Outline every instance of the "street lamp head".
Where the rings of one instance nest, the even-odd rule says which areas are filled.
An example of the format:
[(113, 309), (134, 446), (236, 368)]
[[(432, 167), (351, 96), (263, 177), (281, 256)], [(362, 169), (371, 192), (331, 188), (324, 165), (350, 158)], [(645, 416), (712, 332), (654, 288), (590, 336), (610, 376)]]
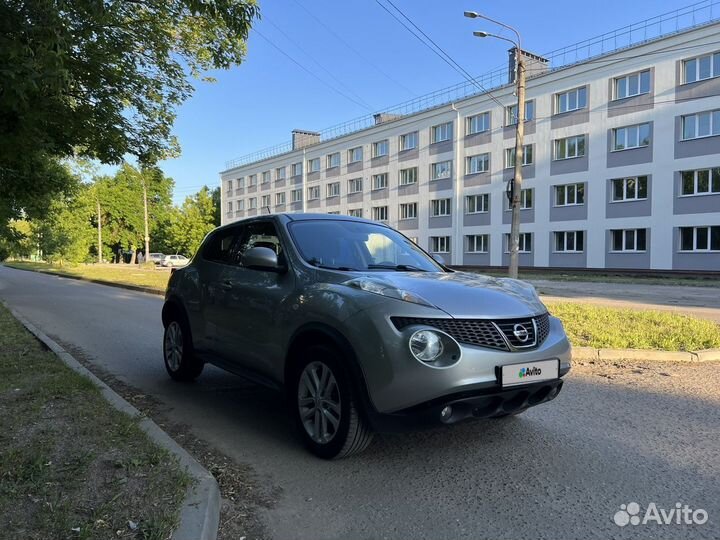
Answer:
[(472, 11), (465, 11), (464, 14), (465, 17), (470, 18), (478, 18), (479, 16), (480, 15), (476, 12)]
[(484, 31), (474, 31), (473, 34), (476, 37), (484, 38), (489, 36), (490, 34)]

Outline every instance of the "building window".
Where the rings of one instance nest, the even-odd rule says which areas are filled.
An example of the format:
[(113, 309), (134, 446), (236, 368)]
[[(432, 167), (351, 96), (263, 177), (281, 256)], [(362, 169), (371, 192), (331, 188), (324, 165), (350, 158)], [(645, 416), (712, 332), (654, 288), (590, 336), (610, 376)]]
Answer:
[(489, 211), (489, 194), (485, 193), (486, 194), (470, 195), (465, 197), (465, 214), (485, 213)]
[(233, 181), (232, 179), (227, 181), (227, 195), (232, 195), (233, 185)]
[[(525, 189), (521, 189), (520, 196), (520, 210), (533, 209), (533, 194), (534, 188), (527, 188)], [(511, 210), (511, 203), (507, 197), (504, 197), (505, 203), (505, 210), (507, 211)]]
[(466, 134), (469, 135), (480, 133), (490, 130), (490, 112), (485, 112), (480, 114), (468, 117), (466, 121)]
[(230, 214), (233, 212), (233, 201), (228, 201), (227, 204), (227, 213)]
[(350, 194), (362, 192), (363, 188), (363, 178), (354, 178), (348, 180), (348, 191)]
[(418, 179), (418, 167), (410, 167), (412, 168), (402, 169), (399, 172), (399, 185), (409, 185), (417, 183)]
[(340, 213), (340, 212), (336, 210), (334, 211), (328, 211), (327, 214), (330, 215), (339, 215)]
[[(533, 163), (533, 144), (523, 145), (523, 161), (522, 165), (525, 166)], [(515, 147), (505, 149), (505, 168), (507, 169), (515, 167)]]
[(372, 213), (374, 221), (388, 221), (388, 206), (377, 206), (372, 208)]
[(301, 176), (303, 173), (303, 167), (302, 162), (298, 162), (291, 165), (292, 172), (292, 176)]
[(326, 189), (326, 194), (327, 198), (338, 197), (340, 196), (340, 182), (335, 182), (327, 184)]
[[(518, 121), (517, 108), (517, 104), (506, 107), (505, 112), (505, 122), (506, 126), (516, 125)], [(525, 121), (530, 121), (534, 119), (534, 101), (525, 101)]]
[(648, 187), (648, 176), (638, 176), (636, 177), (619, 178), (612, 180), (612, 202), (618, 202), (642, 200), (647, 199)]
[(253, 197), (248, 200), (248, 206), (250, 210), (254, 210), (257, 209), (257, 198), (255, 197)]
[(257, 175), (253, 174), (248, 177), (248, 187), (253, 187), (257, 185)]
[[(530, 253), (532, 250), (532, 233), (519, 233), (519, 242), (518, 253)], [(509, 233), (505, 233), (505, 252), (508, 253), (510, 252), (511, 239)]]
[(450, 253), (450, 236), (430, 236), (430, 251), (433, 253)]
[(465, 249), (467, 253), (488, 253), (489, 235), (485, 234), (480, 235), (465, 235)]
[(363, 210), (361, 208), (359, 209), (349, 209), (348, 211), (348, 215), (352, 217), (355, 217), (362, 218), (363, 214)]
[(372, 176), (372, 190), (377, 190), (384, 189), (388, 187), (388, 173), (382, 173), (378, 174)]
[(559, 114), (585, 108), (587, 104), (587, 91), (586, 87), (582, 87), (560, 93), (555, 95), (555, 108), (556, 114)]
[(291, 202), (294, 203), (301, 202), (302, 200), (302, 189), (295, 189), (291, 191)]
[(649, 146), (650, 142), (650, 127), (649, 122), (637, 125), (629, 126), (613, 129), (612, 139), (613, 141), (612, 150), (616, 151), (636, 148)]
[(384, 156), (388, 155), (389, 151), (389, 144), (388, 139), (372, 143), (372, 157), (375, 158)]
[(564, 138), (554, 140), (554, 160), (560, 160), (581, 157), (585, 155), (586, 141), (586, 135), (581, 135)]
[(650, 69), (620, 77), (614, 79), (614, 100), (622, 99), (650, 92)]
[(447, 141), (451, 139), (452, 135), (452, 122), (448, 122), (431, 127), (431, 143), (435, 143)]
[(431, 201), (431, 217), (435, 217), (450, 216), (451, 212), (451, 199), (447, 198), (442, 199), (435, 199)]
[(239, 200), (237, 201), (236, 202), (236, 211), (244, 211), (245, 207), (245, 201), (243, 200)]
[(612, 240), (611, 250), (614, 252), (642, 252), (646, 251), (646, 229), (623, 229), (619, 230), (611, 230)]
[(327, 155), (326, 160), (326, 168), (328, 169), (335, 168), (340, 166), (340, 154), (341, 153), (338, 152)]
[(706, 252), (713, 251), (715, 252), (720, 251), (720, 226), (702, 226), (698, 227), (680, 227), (680, 251)]
[(555, 191), (555, 206), (566, 206), (583, 205), (585, 202), (585, 187), (584, 183), (575, 183), (577, 184), (558, 185), (554, 187)]
[(466, 174), (474, 174), (481, 173), (489, 171), (489, 166), (490, 154), (488, 153), (478, 155), (470, 156), (466, 157)]
[(682, 116), (682, 139), (686, 140), (711, 136), (720, 135), (720, 110), (715, 110)]
[(308, 187), (308, 201), (315, 200), (320, 198), (320, 187), (321, 186), (317, 185), (316, 186), (312, 186)]
[(720, 76), (720, 52), (701, 56), (689, 59), (683, 61), (683, 83), (689, 83)]
[(262, 183), (265, 184), (270, 183), (271, 179), (271, 173), (270, 171), (266, 171), (262, 173)]
[(447, 160), (449, 161), (445, 161), (431, 164), (431, 171), (430, 180), (436, 180), (443, 179), (451, 177), (452, 167), (452, 160)]
[(399, 208), (400, 214), (400, 220), (404, 220), (417, 218), (417, 202), (411, 203), (404, 203), (400, 204)]
[(271, 199), (270, 195), (263, 195), (261, 198), (261, 208), (269, 208), (271, 204)]
[(314, 158), (308, 160), (308, 171), (309, 173), (318, 172), (320, 171), (320, 158)]
[(286, 167), (280, 167), (275, 169), (275, 177), (276, 181), (283, 180), (286, 178)]
[(684, 171), (681, 172), (681, 195), (686, 196), (712, 194), (720, 193), (720, 166), (716, 168)]
[(359, 146), (348, 150), (348, 162), (351, 163), (361, 162), (363, 159), (363, 147)]
[(236, 182), (236, 189), (240, 189), (245, 187), (245, 178), (243, 177), (239, 177)]
[(276, 206), (280, 206), (285, 205), (286, 201), (286, 196), (285, 192), (278, 192), (280, 193), (276, 193), (275, 198)]
[(560, 231), (558, 232), (554, 232), (555, 242), (555, 252), (570, 253), (576, 253), (583, 252), (584, 248), (584, 231)]
[(418, 145), (418, 132), (414, 131), (400, 136), (399, 141), (400, 149), (401, 151), (415, 149)]

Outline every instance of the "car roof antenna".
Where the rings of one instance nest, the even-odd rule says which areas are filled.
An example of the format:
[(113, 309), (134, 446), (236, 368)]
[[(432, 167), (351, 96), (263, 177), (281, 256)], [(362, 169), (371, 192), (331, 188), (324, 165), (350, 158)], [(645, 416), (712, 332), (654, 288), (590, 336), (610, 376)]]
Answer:
[(271, 214), (271, 210), (269, 205), (268, 205), (263, 208), (266, 208), (267, 212), (267, 214)]

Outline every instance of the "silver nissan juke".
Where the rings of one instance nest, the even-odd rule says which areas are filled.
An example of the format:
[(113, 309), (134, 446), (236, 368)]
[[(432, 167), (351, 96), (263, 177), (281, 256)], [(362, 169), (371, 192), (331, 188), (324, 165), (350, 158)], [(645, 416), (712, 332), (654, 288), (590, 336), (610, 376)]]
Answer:
[(531, 285), (516, 280), (452, 271), (395, 230), (382, 224), (357, 218), (320, 214), (279, 214), (251, 218), (220, 227), (209, 234), (189, 265), (171, 274), (162, 314), (164, 329), (164, 362), (171, 378), (187, 382), (199, 376), (206, 362), (284, 392), (302, 440), (313, 453), (324, 458), (341, 458), (361, 451), (369, 445), (374, 431), (393, 431), (429, 425), (451, 424), (468, 419), (514, 415), (556, 398), (570, 369), (571, 348), (560, 321), (550, 315)]

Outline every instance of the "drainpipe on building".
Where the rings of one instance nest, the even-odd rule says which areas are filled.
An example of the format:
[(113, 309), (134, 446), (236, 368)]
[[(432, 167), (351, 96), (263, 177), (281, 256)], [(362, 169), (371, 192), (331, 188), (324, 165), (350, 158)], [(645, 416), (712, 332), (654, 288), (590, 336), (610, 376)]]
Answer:
[(461, 119), (460, 112), (453, 102), (450, 107), (456, 112), (455, 126), (454, 133), (455, 137), (454, 148), (454, 165), (453, 169), (454, 179), (454, 206), (452, 226), (453, 233), (451, 259), (447, 264), (462, 264), (462, 255), (464, 251), (463, 236), (462, 232), (463, 222), (462, 223), (463, 210), (462, 206), (463, 202), (462, 183), (460, 171), (461, 171), (461, 152), (460, 148), (461, 134)]
[(302, 190), (301, 195), (302, 207), (302, 211), (304, 214), (307, 210), (306, 202), (307, 192), (307, 175), (306, 166), (307, 168), (306, 159), (306, 151), (303, 147), (302, 154), (302, 177), (301, 175), (302, 183)]

